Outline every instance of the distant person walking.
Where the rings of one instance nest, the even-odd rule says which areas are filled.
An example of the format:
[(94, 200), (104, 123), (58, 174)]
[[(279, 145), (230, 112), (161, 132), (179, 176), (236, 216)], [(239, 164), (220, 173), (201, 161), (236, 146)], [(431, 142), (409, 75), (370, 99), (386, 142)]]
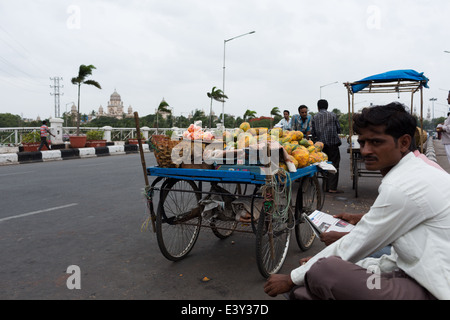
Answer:
[(51, 149), (47, 141), (47, 138), (48, 134), (53, 135), (51, 136), (56, 137), (50, 131), (47, 125), (46, 126), (47, 122), (45, 120), (42, 122), (42, 126), (40, 128), (41, 143), (38, 149), (38, 151), (41, 151), (42, 147), (45, 145), (49, 151)]
[(337, 170), (336, 174), (330, 174), (329, 177), (326, 191), (330, 193), (339, 193), (343, 192), (337, 189), (339, 177), (339, 172), (340, 154), (339, 147), (342, 143), (339, 135), (341, 132), (341, 128), (338, 120), (336, 114), (328, 111), (328, 101), (322, 99), (318, 101), (318, 113), (313, 117), (311, 134), (314, 142), (321, 141), (324, 145), (323, 152), (328, 155), (328, 160), (332, 162), (333, 165)]
[[(447, 115), (447, 118), (443, 124), (439, 124), (436, 129), (436, 131), (441, 133), (441, 137), (447, 156), (449, 162), (450, 164), (450, 111)], [(450, 90), (448, 96), (447, 100), (449, 105), (450, 105)]]

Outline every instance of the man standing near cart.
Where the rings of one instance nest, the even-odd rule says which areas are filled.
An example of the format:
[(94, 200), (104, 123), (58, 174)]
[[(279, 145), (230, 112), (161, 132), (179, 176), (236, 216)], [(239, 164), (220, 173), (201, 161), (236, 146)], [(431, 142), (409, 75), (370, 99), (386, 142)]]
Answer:
[(339, 147), (342, 143), (339, 135), (341, 132), (341, 128), (336, 115), (332, 112), (327, 111), (328, 107), (328, 101), (322, 99), (318, 101), (318, 108), (319, 112), (313, 117), (312, 124), (312, 138), (314, 142), (321, 141), (324, 145), (323, 152), (328, 155), (328, 160), (332, 162), (333, 166), (338, 170), (335, 174), (330, 174), (328, 178), (328, 186), (326, 191), (330, 193), (338, 193), (343, 192), (337, 189), (339, 177), (339, 172), (340, 154)]
[(312, 119), (311, 115), (308, 115), (308, 107), (305, 105), (301, 105), (298, 109), (298, 114), (296, 114), (292, 117), (291, 122), (292, 130), (297, 131), (301, 131), (304, 135), (305, 138), (309, 138), (308, 137), (311, 133), (311, 125)]

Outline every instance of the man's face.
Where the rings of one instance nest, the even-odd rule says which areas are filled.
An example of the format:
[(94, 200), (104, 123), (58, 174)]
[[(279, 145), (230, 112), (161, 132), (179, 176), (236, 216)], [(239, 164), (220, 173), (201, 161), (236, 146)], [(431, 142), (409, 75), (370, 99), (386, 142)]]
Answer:
[(306, 108), (302, 108), (300, 111), (300, 114), (301, 118), (305, 119), (307, 118), (308, 110)]
[(288, 112), (284, 112), (284, 117), (287, 121), (289, 118), (289, 113)]
[(372, 126), (360, 130), (358, 141), (360, 145), (360, 151), (367, 170), (374, 170), (372, 171), (380, 170), (383, 176), (387, 174), (392, 167), (396, 165), (409, 150), (409, 146), (411, 142), (411, 137), (408, 135), (404, 135), (395, 142), (394, 137), (384, 133), (386, 127), (382, 126)]

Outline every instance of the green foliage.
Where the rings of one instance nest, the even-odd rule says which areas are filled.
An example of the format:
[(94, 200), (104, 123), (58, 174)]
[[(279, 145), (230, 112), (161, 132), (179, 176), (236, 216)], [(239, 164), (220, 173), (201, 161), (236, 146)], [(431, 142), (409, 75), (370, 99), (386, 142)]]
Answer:
[(87, 132), (86, 137), (87, 140), (102, 140), (103, 138), (104, 133), (103, 131), (95, 130), (91, 130)]
[(32, 143), (40, 141), (40, 132), (36, 131), (32, 131), (34, 132), (29, 132), (23, 135), (22, 139), (22, 143)]
[(20, 126), (21, 120), (20, 116), (11, 114), (12, 113), (3, 113), (1, 114), (0, 115), (0, 127), (16, 127)]
[(77, 135), (80, 135), (80, 92), (81, 84), (91, 85), (97, 87), (98, 89), (102, 89), (100, 85), (97, 81), (93, 80), (85, 80), (88, 76), (92, 75), (92, 70), (97, 68), (94, 67), (96, 66), (91, 65), (85, 66), (87, 65), (80, 65), (79, 70), (78, 76), (71, 79), (72, 84), (77, 85), (78, 87), (78, 105), (77, 112), (79, 116), (78, 115), (77, 128)]

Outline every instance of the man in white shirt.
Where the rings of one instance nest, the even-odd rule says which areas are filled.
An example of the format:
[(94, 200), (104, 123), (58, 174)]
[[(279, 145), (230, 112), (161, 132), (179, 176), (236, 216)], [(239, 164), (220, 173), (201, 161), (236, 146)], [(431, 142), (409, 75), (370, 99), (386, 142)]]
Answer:
[(287, 130), (291, 130), (291, 124), (290, 113), (288, 110), (284, 110), (283, 113), (284, 117), (273, 127), (278, 127), (285, 131)]
[[(354, 118), (354, 129), (359, 136), (360, 150), (368, 170), (380, 170), (384, 178), (379, 188), (379, 195), (370, 209), (350, 233), (328, 246), (304, 264), (287, 275), (272, 275), (265, 284), (265, 292), (271, 296), (291, 291), (291, 298), (298, 299), (450, 299), (450, 188), (441, 186), (450, 186), (450, 175), (424, 163), (421, 159), (416, 158), (409, 149), (416, 127), (416, 120), (406, 112), (403, 104), (393, 103), (388, 105), (366, 108)], [(364, 258), (388, 244), (392, 244), (391, 254), (375, 258)]]

